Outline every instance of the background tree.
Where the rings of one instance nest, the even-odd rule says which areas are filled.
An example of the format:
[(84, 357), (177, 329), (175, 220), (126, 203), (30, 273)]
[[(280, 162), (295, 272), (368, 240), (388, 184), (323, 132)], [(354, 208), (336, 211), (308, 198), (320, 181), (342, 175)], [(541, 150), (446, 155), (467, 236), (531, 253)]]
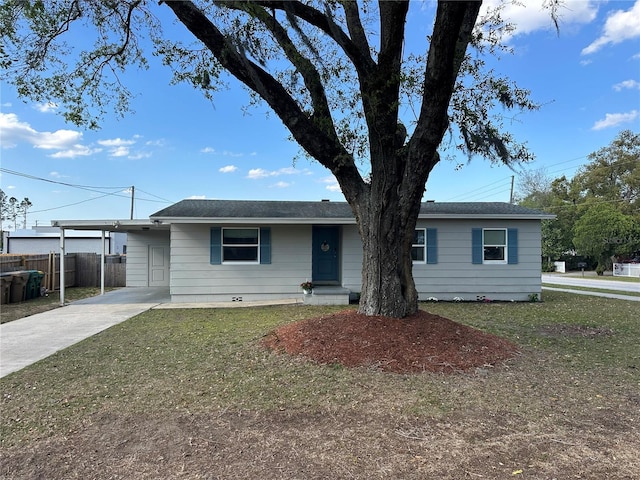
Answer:
[[(519, 203), (525, 206), (541, 209), (556, 215), (556, 219), (543, 221), (542, 229), (543, 245), (543, 255), (548, 257), (549, 261), (560, 259), (577, 250), (576, 237), (579, 241), (579, 253), (592, 257), (600, 264), (600, 271), (611, 263), (606, 261), (607, 256), (624, 254), (624, 250), (619, 244), (605, 248), (596, 241), (592, 244), (588, 237), (588, 228), (595, 226), (594, 215), (604, 215), (613, 210), (623, 215), (623, 223), (629, 220), (640, 226), (640, 136), (626, 129), (620, 132), (610, 144), (587, 156), (589, 162), (581, 168), (571, 180), (563, 176), (550, 181), (541, 171), (525, 172), (519, 182)], [(602, 218), (602, 229), (605, 224), (612, 228), (611, 219)], [(593, 209), (597, 204), (607, 203), (610, 208)], [(577, 224), (586, 213), (590, 213), (584, 222)], [(617, 215), (613, 215), (615, 222), (621, 218)], [(595, 232), (602, 233), (599, 228)]]
[(575, 190), (579, 192), (584, 200), (594, 199), (615, 203), (622, 212), (640, 217), (640, 136), (627, 129), (619, 133), (609, 146), (604, 147), (588, 156), (590, 162), (576, 174), (573, 180)]
[[(405, 32), (410, 1), (214, 1), (162, 1), (122, 0), (115, 2), (72, 0), (45, 1), (7, 0), (0, 8), (0, 26), (3, 33), (2, 65), (21, 95), (37, 101), (54, 101), (64, 109), (67, 120), (95, 127), (110, 101), (121, 114), (126, 111), (130, 94), (117, 76), (130, 65), (147, 67), (145, 54), (156, 53), (176, 72), (176, 80), (189, 82), (210, 97), (214, 95), (223, 72), (228, 72), (249, 89), (255, 101), (262, 100), (274, 111), (304, 151), (333, 173), (354, 213), (363, 243), (363, 262), (360, 313), (401, 317), (417, 311), (417, 294), (412, 276), (411, 247), (420, 206), (429, 174), (440, 159), (438, 149), (447, 130), (453, 133), (453, 147), (506, 164), (531, 158), (525, 147), (503, 129), (499, 108), (536, 109), (526, 92), (484, 67), (483, 55), (501, 52), (500, 37), (511, 29), (501, 21), (498, 9), (476, 24), (481, 1), (438, 1), (432, 31), (419, 52), (406, 51)], [(187, 44), (176, 41), (154, 13), (159, 9), (169, 9), (198, 42)], [(73, 46), (64, 43), (64, 36), (78, 24), (84, 25), (83, 36), (92, 49), (68, 55)], [(408, 104), (414, 107), (416, 121), (402, 122), (398, 113)], [(146, 50), (145, 34), (152, 40), (156, 51)], [(553, 14), (560, 2), (548, 2)], [(360, 164), (367, 164), (369, 170), (361, 173)]]
[(27, 229), (27, 214), (28, 210), (32, 205), (31, 201), (26, 197), (18, 204), (17, 203), (16, 210), (17, 216), (21, 216), (23, 221), (23, 229)]
[(611, 267), (613, 257), (630, 255), (640, 247), (640, 224), (630, 216), (623, 213), (611, 203), (596, 203), (585, 206), (586, 211), (576, 222), (574, 228), (574, 243), (579, 254), (591, 256), (598, 260), (597, 272), (600, 274)]

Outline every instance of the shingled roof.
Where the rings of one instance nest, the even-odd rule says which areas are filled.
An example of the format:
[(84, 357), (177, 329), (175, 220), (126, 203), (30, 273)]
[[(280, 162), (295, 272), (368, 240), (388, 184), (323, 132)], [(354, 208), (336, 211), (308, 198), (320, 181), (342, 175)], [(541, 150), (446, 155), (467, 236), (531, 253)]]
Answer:
[[(339, 223), (354, 223), (355, 219), (350, 206), (347, 202), (313, 201), (270, 201), (185, 199), (151, 215), (150, 220), (186, 223), (216, 220), (235, 221), (249, 220), (292, 221), (300, 222), (306, 220), (317, 221), (321, 220)], [(419, 218), (493, 218), (536, 219), (553, 218), (553, 216), (540, 211), (502, 202), (427, 202), (422, 204)]]

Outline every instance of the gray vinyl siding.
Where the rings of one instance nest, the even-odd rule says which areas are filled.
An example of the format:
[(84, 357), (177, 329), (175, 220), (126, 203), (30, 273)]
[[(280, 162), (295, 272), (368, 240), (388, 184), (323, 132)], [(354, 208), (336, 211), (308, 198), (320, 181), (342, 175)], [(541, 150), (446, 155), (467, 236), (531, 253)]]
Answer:
[[(438, 239), (438, 255), (437, 264), (413, 264), (413, 273), (420, 300), (434, 297), (440, 300), (451, 300), (455, 297), (460, 297), (466, 300), (475, 300), (482, 297), (487, 299), (508, 301), (513, 300), (520, 301), (527, 300), (531, 293), (541, 295), (540, 265), (541, 247), (540, 221), (507, 221), (493, 220), (467, 221), (441, 220), (439, 221), (418, 221), (418, 228), (436, 228)], [(505, 264), (472, 264), (471, 234), (473, 228), (518, 228), (518, 263), (513, 265)]]
[(342, 286), (349, 289), (354, 292), (361, 292), (362, 263), (362, 245), (357, 226), (353, 225), (347, 225), (342, 227)]
[[(249, 301), (296, 297), (301, 294), (300, 284), (307, 279), (311, 279), (311, 225), (289, 226), (283, 225), (271, 226), (271, 264), (229, 264), (211, 265), (210, 260), (210, 238), (212, 225), (202, 224), (174, 224), (171, 228), (171, 293), (173, 302), (208, 302), (241, 300)], [(266, 225), (254, 225), (261, 228)]]
[[(437, 230), (437, 264), (414, 264), (413, 273), (420, 300), (436, 297), (440, 300), (451, 300), (457, 296), (469, 301), (484, 297), (488, 299), (526, 301), (532, 292), (541, 296), (540, 269), (541, 240), (539, 220), (504, 221), (496, 220), (419, 220), (416, 228), (433, 228)], [(210, 256), (211, 224), (171, 224), (170, 277), (172, 302), (190, 302), (249, 301), (288, 298), (296, 298), (301, 295), (300, 283), (312, 277), (312, 225), (248, 225), (258, 227), (269, 227), (271, 236), (271, 264), (226, 264), (212, 265)], [(472, 228), (514, 228), (518, 230), (518, 264), (476, 265), (472, 263)], [(357, 225), (342, 225), (341, 232), (340, 278), (342, 286), (354, 292), (361, 292), (362, 248)], [(127, 265), (127, 284), (133, 286), (147, 280), (147, 252), (151, 242), (149, 238), (130, 234)], [(235, 227), (232, 223), (224, 227)]]
[(129, 232), (127, 238), (127, 250), (126, 283), (127, 287), (145, 287), (149, 286), (149, 246), (154, 245), (170, 247), (169, 232), (165, 231), (160, 232), (148, 231), (136, 232)]

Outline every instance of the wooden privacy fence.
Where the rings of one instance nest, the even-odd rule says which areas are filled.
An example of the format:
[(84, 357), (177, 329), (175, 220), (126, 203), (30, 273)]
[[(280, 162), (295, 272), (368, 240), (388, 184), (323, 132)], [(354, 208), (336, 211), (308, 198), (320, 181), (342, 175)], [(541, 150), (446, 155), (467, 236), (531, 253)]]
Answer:
[[(0, 272), (6, 272), (24, 270), (37, 270), (45, 273), (41, 285), (49, 290), (57, 290), (60, 286), (60, 255), (52, 252), (48, 254), (0, 254)], [(65, 287), (100, 287), (100, 267), (101, 255), (94, 253), (74, 253), (65, 255), (64, 263), (65, 269)], [(119, 255), (107, 255), (105, 259), (105, 287), (124, 287), (126, 283), (126, 257)]]

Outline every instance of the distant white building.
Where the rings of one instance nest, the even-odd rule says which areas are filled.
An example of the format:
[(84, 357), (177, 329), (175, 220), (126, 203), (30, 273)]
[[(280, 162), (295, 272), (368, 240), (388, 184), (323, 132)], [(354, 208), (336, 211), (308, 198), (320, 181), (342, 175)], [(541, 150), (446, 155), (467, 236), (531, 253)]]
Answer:
[[(31, 229), (21, 229), (14, 231), (3, 231), (3, 254), (46, 254), (60, 251), (60, 228), (49, 226), (36, 226)], [(65, 232), (65, 253), (102, 253), (101, 240), (102, 231), (80, 231), (74, 230)], [(127, 236), (126, 232), (107, 232), (105, 234), (105, 253), (110, 255), (125, 254), (126, 250)]]

